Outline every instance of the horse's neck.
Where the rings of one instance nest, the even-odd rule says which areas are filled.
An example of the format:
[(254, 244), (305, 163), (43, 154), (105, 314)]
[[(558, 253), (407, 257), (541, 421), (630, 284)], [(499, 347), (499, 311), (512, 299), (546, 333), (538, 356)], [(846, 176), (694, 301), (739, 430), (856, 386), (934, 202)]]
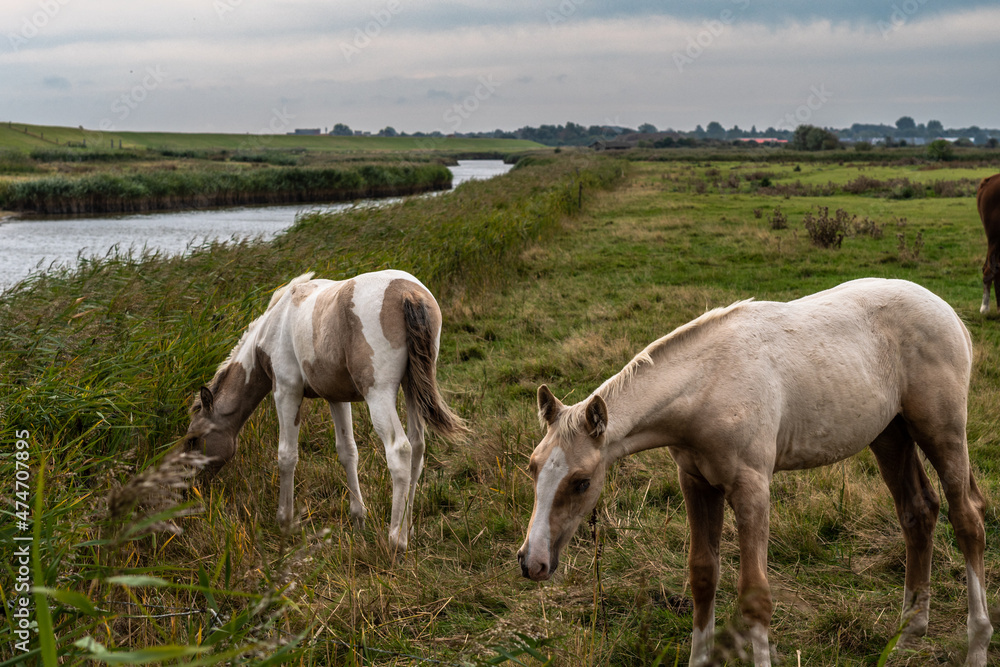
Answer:
[(685, 365), (668, 365), (667, 361), (661, 359), (653, 364), (645, 363), (611, 388), (605, 386), (598, 390), (608, 407), (609, 419), (607, 441), (611, 448), (611, 458), (615, 460), (646, 449), (671, 445), (674, 437), (680, 433), (682, 425), (689, 420), (692, 407), (690, 399), (692, 385), (697, 383), (696, 375), (689, 372)]
[(272, 381), (256, 356), (254, 346), (250, 345), (248, 350), (242, 350), (230, 363), (231, 367), (216, 390), (215, 410), (221, 415), (225, 416), (235, 429), (239, 430), (260, 403), (272, 389)]

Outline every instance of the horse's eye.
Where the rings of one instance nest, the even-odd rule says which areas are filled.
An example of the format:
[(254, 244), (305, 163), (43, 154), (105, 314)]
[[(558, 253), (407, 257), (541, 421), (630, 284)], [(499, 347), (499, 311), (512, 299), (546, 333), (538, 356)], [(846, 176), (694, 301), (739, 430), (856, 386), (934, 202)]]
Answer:
[(590, 483), (590, 479), (584, 479), (576, 482), (574, 491), (578, 494), (583, 494), (589, 489)]

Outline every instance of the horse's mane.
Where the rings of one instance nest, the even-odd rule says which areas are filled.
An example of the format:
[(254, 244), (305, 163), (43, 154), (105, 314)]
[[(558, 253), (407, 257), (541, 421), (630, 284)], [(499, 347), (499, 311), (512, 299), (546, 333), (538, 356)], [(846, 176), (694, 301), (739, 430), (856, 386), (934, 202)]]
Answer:
[[(246, 342), (254, 335), (264, 319), (291, 286), (309, 281), (315, 273), (309, 272), (297, 277), (275, 290), (264, 313), (249, 323), (246, 329), (238, 342), (232, 349), (227, 357), (217, 368), (212, 380), (207, 385), (214, 393), (229, 369), (232, 362), (236, 358)], [(200, 408), (200, 398), (196, 397), (191, 410)]]
[[(653, 366), (657, 358), (662, 356), (667, 351), (689, 339), (694, 335), (719, 322), (754, 299), (736, 301), (728, 306), (716, 308), (706, 312), (697, 318), (677, 328), (668, 334), (651, 343), (628, 362), (621, 371), (607, 380), (591, 394), (599, 395), (606, 400), (610, 400), (626, 389), (644, 365)], [(566, 436), (582, 427), (586, 400), (580, 402), (566, 410), (562, 418), (553, 427), (559, 429), (561, 436)]]

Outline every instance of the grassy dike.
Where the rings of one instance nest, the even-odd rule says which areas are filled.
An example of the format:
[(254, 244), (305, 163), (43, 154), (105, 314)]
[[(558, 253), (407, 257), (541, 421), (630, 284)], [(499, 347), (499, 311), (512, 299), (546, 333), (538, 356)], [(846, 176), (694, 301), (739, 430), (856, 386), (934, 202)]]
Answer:
[[(548, 236), (585, 201), (620, 180), (623, 172), (615, 162), (522, 168), (499, 180), (467, 184), (446, 195), (413, 199), (392, 206), (301, 218), (291, 231), (269, 244), (207, 244), (186, 258), (122, 256), (84, 262), (74, 271), (35, 277), (3, 295), (0, 311), (0, 386), (4, 387), (0, 424), (5, 442), (13, 443), (27, 431), (33, 484), (43, 463), (46, 470), (36, 546), (42, 569), (34, 575), (34, 584), (50, 588), (56, 652), (68, 657), (150, 646), (175, 646), (162, 655), (192, 655), (200, 644), (213, 647), (212, 660), (230, 659), (233, 654), (266, 655), (277, 646), (317, 664), (357, 643), (390, 649), (429, 650), (404, 637), (382, 637), (382, 629), (361, 621), (366, 598), (344, 598), (343, 576), (359, 582), (389, 575), (389, 562), (379, 547), (390, 488), (365, 410), (357, 410), (358, 441), (364, 451), (372, 528), (360, 537), (338, 529), (334, 543), (315, 522), (333, 520), (344, 498), (325, 445), (315, 448), (329, 434), (315, 405), (303, 431), (303, 450), (320, 454), (300, 469), (302, 507), (326, 508), (322, 519), (309, 509), (301, 542), (282, 550), (272, 522), (275, 422), (269, 403), (245, 428), (240, 463), (201, 491), (205, 513), (178, 521), (187, 530), (179, 539), (163, 534), (111, 546), (103, 517), (108, 490), (158, 458), (183, 431), (191, 393), (208, 378), (279, 284), (309, 269), (331, 279), (391, 266), (415, 273), (438, 295), (450, 320), (517, 278), (523, 248)], [(452, 493), (432, 482), (424, 511), (436, 519), (453, 503)], [(350, 613), (336, 622), (323, 610), (329, 599), (347, 602)], [(460, 389), (452, 404), (470, 417), (477, 397)], [(330, 630), (319, 643), (296, 643), (295, 636), (320, 630), (325, 624)], [(440, 377), (448, 388), (455, 350), (447, 346)], [(0, 460), (8, 480), (16, 477), (13, 445)], [(11, 546), (18, 531), (10, 521), (0, 529), (0, 543)], [(7, 623), (0, 631), (0, 658), (13, 646)], [(467, 475), (473, 458), (463, 455), (457, 474)], [(142, 619), (163, 610), (168, 620)], [(450, 322), (444, 345), (448, 346), (455, 330)], [(312, 551), (323, 549), (320, 569)], [(138, 661), (131, 653), (118, 660)]]
[(377, 164), (324, 167), (265, 166), (258, 168), (205, 169), (197, 168), (107, 171), (74, 176), (58, 175), (0, 181), (0, 209), (41, 214), (129, 213), (181, 208), (262, 204), (347, 201), (362, 198), (406, 195), (449, 188), (451, 181), (450, 171), (441, 163), (419, 164)]
[[(530, 161), (501, 179), (464, 185), (451, 194), (333, 217), (310, 216), (272, 244), (209, 245), (187, 259), (123, 258), (83, 264), (76, 273), (38, 278), (5, 296), (0, 312), (0, 378), (4, 442), (18, 429), (30, 430), (32, 476), (44, 459), (47, 472), (39, 539), (40, 574), (56, 629), (53, 649), (68, 658), (159, 646), (161, 654), (214, 662), (329, 664), (411, 665), (426, 657), (449, 665), (501, 664), (511, 655), (530, 666), (554, 657), (554, 664), (686, 664), (691, 627), (686, 518), (675, 469), (666, 451), (654, 450), (622, 461), (611, 470), (598, 510), (596, 539), (585, 525), (564, 552), (556, 580), (540, 585), (522, 579), (513, 557), (526, 531), (533, 494), (523, 466), (539, 437), (534, 395), (543, 381), (565, 402), (580, 401), (649, 342), (711, 308), (745, 298), (788, 300), (862, 276), (903, 277), (927, 286), (952, 304), (970, 327), (976, 349), (967, 431), (974, 470), (987, 498), (987, 587), (991, 609), (999, 603), (1000, 387), (1000, 319), (978, 314), (984, 238), (966, 182), (1000, 170), (997, 164), (951, 168), (918, 163), (772, 164), (745, 161), (621, 163), (568, 152)], [(309, 269), (333, 279), (387, 266), (411, 270), (436, 292), (444, 310), (440, 379), (452, 405), (475, 430), (468, 446), (451, 446), (432, 438), (417, 502), (412, 550), (393, 567), (383, 544), (391, 498), (382, 448), (362, 407), (354, 410), (361, 478), (371, 514), (364, 533), (354, 533), (328, 411), (315, 400), (304, 410), (296, 495), (301, 531), (284, 542), (277, 531), (276, 417), (269, 402), (246, 424), (237, 455), (214, 483), (197, 487), (201, 514), (176, 518), (183, 535), (160, 533), (111, 545), (101, 517), (107, 489), (153, 464), (184, 428), (187, 401), (263, 308), (276, 284)], [(772, 634), (781, 664), (846, 665), (875, 665), (897, 628), (903, 591), (903, 545), (894, 509), (870, 452), (828, 468), (776, 475), (772, 491), (770, 577), (776, 603)], [(965, 647), (966, 596), (963, 561), (943, 509), (935, 535), (930, 635), (909, 653), (893, 655), (887, 664), (953, 664)], [(736, 622), (736, 529), (727, 513), (717, 611), (720, 628)], [(804, 222), (835, 219), (844, 210), (840, 247), (815, 246)], [(887, 187), (848, 187), (863, 175)], [(11, 544), (14, 527), (0, 526), (0, 544)], [(7, 479), (14, 479), (12, 458), (0, 458)]]

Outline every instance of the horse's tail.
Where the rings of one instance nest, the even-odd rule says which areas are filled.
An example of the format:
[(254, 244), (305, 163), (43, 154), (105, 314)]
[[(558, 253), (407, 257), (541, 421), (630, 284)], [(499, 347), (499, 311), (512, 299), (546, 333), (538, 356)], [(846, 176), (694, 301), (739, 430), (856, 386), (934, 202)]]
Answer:
[(436, 434), (454, 440), (463, 440), (470, 432), (464, 421), (448, 407), (439, 391), (436, 380), (436, 365), (435, 332), (431, 324), (427, 304), (422, 298), (405, 297), (402, 303), (406, 334), (406, 343), (408, 355), (408, 367), (403, 379), (403, 388), (409, 404), (415, 407), (418, 414)]

